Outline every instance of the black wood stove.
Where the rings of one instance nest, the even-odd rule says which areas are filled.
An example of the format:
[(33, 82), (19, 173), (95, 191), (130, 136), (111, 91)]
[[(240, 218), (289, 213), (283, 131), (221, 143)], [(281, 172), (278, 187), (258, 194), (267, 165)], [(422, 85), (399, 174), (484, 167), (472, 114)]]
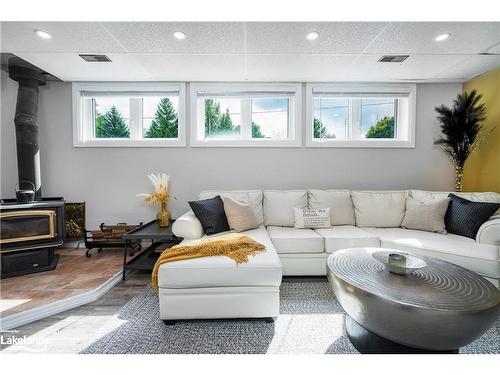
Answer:
[[(19, 83), (15, 117), (17, 160), (19, 185), (24, 182), (33, 187), (30, 194), (17, 194), (19, 199), (5, 199), (0, 202), (0, 271), (1, 278), (55, 269), (59, 257), (54, 252), (54, 247), (62, 245), (64, 236), (64, 200), (60, 198), (42, 198), (40, 164), (38, 113), (39, 86), (45, 85), (45, 76), (32, 66), (16, 65), (9, 65), (9, 77)], [(18, 181), (12, 181), (13, 186)]]
[(54, 253), (54, 247), (62, 245), (64, 237), (64, 200), (60, 198), (44, 198), (39, 201), (19, 204), (14, 199), (4, 200), (0, 203), (0, 278), (23, 275), (31, 273), (52, 270), (57, 266), (59, 256)]

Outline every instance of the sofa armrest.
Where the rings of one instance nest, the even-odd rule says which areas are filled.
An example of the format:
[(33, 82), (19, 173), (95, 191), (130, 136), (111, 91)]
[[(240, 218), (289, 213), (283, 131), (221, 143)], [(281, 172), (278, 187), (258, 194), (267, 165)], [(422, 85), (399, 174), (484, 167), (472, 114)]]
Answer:
[(189, 211), (174, 221), (172, 227), (172, 231), (175, 236), (184, 238), (185, 239), (197, 239), (201, 238), (204, 234), (203, 228), (200, 222), (193, 212), (194, 211)]
[(482, 224), (477, 233), (476, 238), (476, 242), (484, 244), (489, 244), (493, 245), (500, 246), (500, 216), (496, 216)]

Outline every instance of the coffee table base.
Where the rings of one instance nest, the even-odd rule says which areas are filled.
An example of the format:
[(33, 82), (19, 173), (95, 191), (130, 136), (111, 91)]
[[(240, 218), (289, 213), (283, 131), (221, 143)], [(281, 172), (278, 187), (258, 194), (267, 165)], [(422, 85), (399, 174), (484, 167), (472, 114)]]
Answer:
[(345, 323), (347, 335), (354, 347), (362, 354), (458, 354), (459, 349), (444, 351), (423, 350), (402, 345), (389, 340), (375, 334), (363, 327), (348, 315), (346, 315)]

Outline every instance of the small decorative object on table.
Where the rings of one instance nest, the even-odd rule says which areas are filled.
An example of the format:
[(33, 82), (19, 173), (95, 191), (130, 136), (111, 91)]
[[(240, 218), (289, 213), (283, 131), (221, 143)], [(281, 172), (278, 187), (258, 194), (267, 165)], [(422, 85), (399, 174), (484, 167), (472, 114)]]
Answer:
[(400, 275), (409, 275), (413, 271), (427, 266), (427, 263), (422, 259), (411, 255), (406, 253), (387, 251), (377, 251), (372, 254), (373, 257), (384, 265), (384, 269), (389, 272)]
[(146, 193), (138, 194), (138, 196), (143, 198), (146, 203), (154, 203), (160, 205), (160, 210), (156, 216), (156, 221), (160, 227), (168, 227), (170, 224), (170, 214), (167, 208), (167, 203), (170, 196), (168, 190), (169, 181), (170, 177), (164, 173), (160, 174), (149, 174), (148, 176), (155, 190), (153, 193)]

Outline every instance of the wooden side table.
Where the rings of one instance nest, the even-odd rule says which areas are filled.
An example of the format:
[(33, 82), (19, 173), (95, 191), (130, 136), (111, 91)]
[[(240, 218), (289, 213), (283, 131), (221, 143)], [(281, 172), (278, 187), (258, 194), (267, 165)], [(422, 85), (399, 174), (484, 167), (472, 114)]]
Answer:
[[(155, 251), (160, 245), (167, 244), (175, 245), (181, 242), (182, 238), (175, 236), (172, 231), (172, 225), (162, 228), (157, 223), (155, 219), (151, 221), (124, 234), (123, 238), (125, 241), (123, 267), (123, 280), (125, 280), (126, 275), (126, 271), (134, 269), (139, 270), (152, 271), (155, 263), (160, 254)], [(139, 240), (151, 240), (151, 245), (149, 246), (134, 258), (127, 262), (127, 258), (128, 250), (132, 248), (132, 241), (136, 241)]]

